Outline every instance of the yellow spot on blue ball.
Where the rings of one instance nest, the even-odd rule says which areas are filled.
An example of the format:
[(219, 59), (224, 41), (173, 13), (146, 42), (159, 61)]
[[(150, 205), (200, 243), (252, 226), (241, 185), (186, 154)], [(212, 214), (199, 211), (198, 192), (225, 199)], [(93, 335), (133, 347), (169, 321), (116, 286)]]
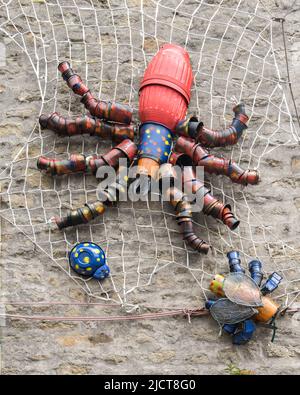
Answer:
[(96, 259), (98, 262), (102, 260), (99, 258)]
[(164, 152), (164, 155), (166, 156), (170, 155), (166, 152)]
[(165, 145), (170, 145), (168, 141), (165, 141)]
[(89, 267), (85, 269), (88, 271), (91, 271), (92, 269), (93, 268)]
[(156, 129), (156, 133), (159, 134), (161, 133), (159, 129)]
[(82, 245), (86, 246), (89, 246), (89, 243), (85, 243)]
[(79, 255), (80, 254), (76, 253), (73, 255), (77, 258)]
[(103, 254), (102, 253), (101, 257), (103, 260), (105, 258)]
[(79, 269), (79, 265), (77, 263), (75, 266), (76, 269)]
[(83, 260), (85, 263), (90, 263), (90, 258), (88, 257), (84, 257)]
[(98, 254), (100, 253), (100, 250), (99, 249), (95, 249), (95, 253)]
[(148, 128), (145, 132), (146, 134), (150, 134), (150, 130)]

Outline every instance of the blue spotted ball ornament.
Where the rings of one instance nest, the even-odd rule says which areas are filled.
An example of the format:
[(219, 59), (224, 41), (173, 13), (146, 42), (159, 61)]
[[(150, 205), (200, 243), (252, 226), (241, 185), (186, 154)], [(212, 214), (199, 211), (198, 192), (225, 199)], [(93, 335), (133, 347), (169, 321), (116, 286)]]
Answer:
[(110, 270), (106, 263), (106, 259), (105, 254), (101, 247), (94, 243), (90, 242), (85, 242), (83, 243), (79, 243), (74, 246), (69, 255), (69, 261), (70, 265), (75, 272), (82, 275), (92, 277), (98, 280), (102, 280), (109, 276)]

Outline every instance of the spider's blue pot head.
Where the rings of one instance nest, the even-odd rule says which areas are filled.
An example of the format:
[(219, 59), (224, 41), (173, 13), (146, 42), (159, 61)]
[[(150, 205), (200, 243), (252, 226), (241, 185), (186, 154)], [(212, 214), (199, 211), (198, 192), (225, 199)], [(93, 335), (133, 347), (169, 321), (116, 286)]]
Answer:
[(90, 242), (85, 242), (83, 243), (79, 243), (74, 246), (69, 255), (69, 261), (70, 265), (75, 272), (82, 275), (92, 277), (99, 280), (108, 277), (110, 272), (109, 268), (106, 264), (106, 259), (105, 254), (101, 247), (94, 243)]

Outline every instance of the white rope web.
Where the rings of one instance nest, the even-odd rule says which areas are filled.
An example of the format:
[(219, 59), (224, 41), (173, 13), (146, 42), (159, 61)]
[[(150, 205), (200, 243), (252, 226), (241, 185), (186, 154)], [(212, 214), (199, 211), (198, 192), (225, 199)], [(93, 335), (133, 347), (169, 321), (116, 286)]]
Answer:
[[(70, 207), (76, 208), (95, 199), (97, 180), (92, 176), (80, 174), (54, 178), (38, 173), (35, 160), (42, 154), (58, 158), (66, 158), (73, 152), (89, 154), (106, 152), (112, 143), (87, 136), (60, 138), (48, 130), (41, 131), (37, 121), (40, 114), (56, 111), (71, 117), (85, 112), (77, 97), (69, 92), (56, 69), (60, 61), (67, 60), (95, 94), (102, 98), (128, 103), (134, 107), (137, 120), (139, 82), (148, 63), (163, 42), (172, 42), (184, 46), (190, 55), (195, 77), (192, 100), (188, 113), (197, 114), (207, 126), (216, 128), (230, 124), (233, 100), (244, 100), (250, 117), (249, 128), (237, 146), (214, 151), (233, 158), (244, 167), (259, 168), (263, 181), (265, 172), (275, 177), (276, 154), (286, 146), (297, 146), (299, 139), (282, 86), (283, 81), (276, 61), (272, 39), (273, 21), (257, 1), (235, 0), (196, 1), (192, 0), (2, 0), (0, 5), (1, 17), (0, 32), (7, 41), (7, 46), (25, 55), (23, 69), (29, 74), (24, 84), (30, 84), (38, 107), (30, 119), (31, 129), (26, 130), (26, 141), (22, 149), (7, 160), (1, 175), (2, 185), (2, 206), (0, 214), (33, 242), (64, 271), (67, 280), (74, 280), (89, 296), (125, 306), (129, 309), (138, 305), (150, 305), (153, 293), (160, 296), (160, 308), (183, 307), (198, 307), (205, 298), (210, 279), (216, 272), (227, 272), (226, 251), (237, 248), (241, 253), (244, 266), (252, 258), (257, 257), (263, 261), (266, 274), (276, 270), (285, 278), (276, 295), (287, 306), (296, 301), (300, 290), (300, 271), (296, 262), (300, 255), (292, 241), (284, 238), (279, 227), (270, 225), (267, 207), (281, 206), (277, 199), (267, 200), (276, 195), (276, 183), (243, 188), (222, 177), (210, 177), (207, 181), (216, 197), (231, 204), (241, 223), (237, 231), (231, 232), (222, 224), (200, 214), (194, 218), (197, 234), (213, 245), (213, 252), (204, 257), (187, 250), (178, 231), (173, 210), (168, 204), (145, 202), (121, 203), (106, 212), (104, 216), (87, 225), (61, 231), (49, 227), (48, 220), (55, 214), (65, 214)], [(80, 278), (68, 266), (68, 253), (75, 243), (88, 240), (98, 243), (105, 249), (112, 276), (103, 282)], [(267, 188), (274, 188), (268, 196), (265, 192)]]

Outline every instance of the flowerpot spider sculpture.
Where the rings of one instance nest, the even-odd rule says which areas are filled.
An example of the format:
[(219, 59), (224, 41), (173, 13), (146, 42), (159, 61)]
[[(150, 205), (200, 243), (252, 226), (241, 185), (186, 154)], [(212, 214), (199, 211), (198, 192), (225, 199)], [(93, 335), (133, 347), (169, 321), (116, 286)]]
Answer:
[(256, 323), (266, 326), (274, 330), (272, 342), (274, 339), (276, 329), (274, 322), (279, 310), (280, 306), (269, 297), (267, 295), (271, 294), (279, 285), (282, 279), (280, 275), (275, 272), (271, 274), (263, 285), (261, 285), (263, 277), (261, 261), (253, 260), (248, 265), (250, 276), (246, 275), (244, 270), (241, 266), (240, 256), (238, 251), (231, 251), (227, 255), (229, 261), (230, 273), (227, 277), (217, 274), (212, 281), (209, 287), (212, 293), (220, 298), (216, 300), (207, 300), (206, 307), (225, 332), (233, 336), (233, 344), (239, 345), (247, 343), (251, 339), (253, 334), (256, 329)]
[[(220, 220), (231, 229), (235, 229), (240, 223), (234, 216), (229, 205), (225, 205), (213, 197), (203, 183), (196, 179), (193, 166), (203, 166), (206, 172), (225, 175), (237, 184), (258, 184), (259, 178), (257, 171), (242, 169), (233, 161), (210, 154), (208, 148), (232, 145), (236, 143), (246, 128), (247, 119), (244, 104), (240, 103), (234, 107), (234, 118), (231, 125), (225, 130), (216, 131), (208, 129), (196, 117), (185, 118), (190, 100), (193, 75), (188, 53), (182, 47), (172, 44), (164, 44), (148, 65), (141, 83), (139, 101), (139, 115), (140, 123), (138, 127), (132, 123), (132, 110), (126, 105), (97, 100), (78, 75), (74, 73), (68, 62), (59, 63), (58, 68), (67, 84), (75, 93), (82, 97), (81, 101), (89, 112), (89, 116), (70, 119), (55, 113), (40, 116), (40, 127), (50, 129), (62, 136), (71, 136), (85, 133), (111, 139), (118, 144), (109, 152), (103, 156), (74, 154), (67, 160), (52, 159), (43, 156), (38, 159), (37, 167), (52, 175), (59, 175), (77, 172), (89, 172), (96, 174), (98, 168), (105, 165), (112, 166), (117, 169), (120, 158), (126, 158), (128, 167), (133, 163), (137, 163), (137, 173), (133, 186), (146, 194), (149, 190), (151, 178), (157, 180), (161, 177), (170, 177), (171, 186), (166, 193), (168, 199), (175, 209), (177, 220), (185, 243), (200, 253), (208, 253), (209, 245), (195, 234), (193, 229), (191, 203), (183, 191), (178, 189), (172, 181), (176, 176), (171, 167), (176, 164), (185, 167), (188, 161), (189, 170), (184, 172), (183, 184), (190, 184), (193, 190), (204, 197), (203, 212)], [(113, 186), (107, 188), (103, 193), (108, 199), (87, 204), (83, 207), (72, 211), (64, 218), (56, 217), (53, 220), (60, 229), (86, 223), (103, 213), (110, 200), (113, 190), (118, 191), (128, 187), (128, 183), (119, 175)], [(133, 142), (136, 130), (140, 133), (138, 146)], [(179, 137), (172, 152), (173, 139), (175, 135)], [(161, 171), (160, 166), (164, 164), (170, 164)]]

